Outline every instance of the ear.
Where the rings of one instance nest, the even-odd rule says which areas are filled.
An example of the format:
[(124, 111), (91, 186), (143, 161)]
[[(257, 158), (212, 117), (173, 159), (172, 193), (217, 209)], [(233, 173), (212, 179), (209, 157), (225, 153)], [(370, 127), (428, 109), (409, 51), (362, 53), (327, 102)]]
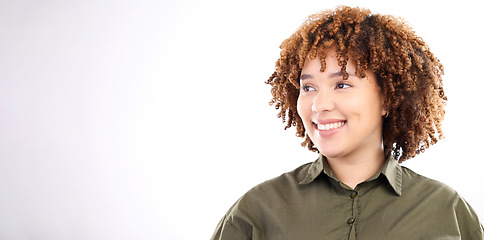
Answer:
[(388, 108), (385, 104), (384, 100), (382, 100), (382, 110), (381, 115), (382, 117), (387, 118), (390, 112), (388, 109)]
[(384, 109), (382, 111), (382, 117), (387, 118), (388, 117), (390, 112)]

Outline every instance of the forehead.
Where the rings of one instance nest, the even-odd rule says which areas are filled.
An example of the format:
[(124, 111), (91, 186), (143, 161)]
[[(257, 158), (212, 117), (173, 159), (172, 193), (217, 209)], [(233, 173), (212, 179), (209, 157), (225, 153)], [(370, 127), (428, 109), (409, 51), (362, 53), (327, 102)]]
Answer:
[(376, 86), (379, 88), (378, 81), (376, 75), (373, 71), (369, 70), (363, 70), (364, 75), (356, 74), (356, 64), (350, 57), (347, 61), (345, 68), (341, 67), (338, 58), (336, 51), (328, 51), (324, 59), (323, 60), (318, 56), (312, 59), (306, 59), (306, 60), (300, 74), (299, 79), (301, 81), (312, 79), (318, 80), (333, 79), (346, 79), (350, 78), (355, 79), (366, 79), (365, 83), (366, 82)]
[(307, 58), (306, 59), (302, 68), (301, 72), (315, 71), (326, 72), (343, 72), (344, 69), (348, 73), (354, 74), (356, 69), (355, 63), (352, 59), (348, 59), (343, 69), (342, 65), (338, 59), (337, 53), (333, 50), (334, 51), (329, 51), (325, 53), (325, 56), (322, 56), (324, 59), (317, 55), (313, 59)]

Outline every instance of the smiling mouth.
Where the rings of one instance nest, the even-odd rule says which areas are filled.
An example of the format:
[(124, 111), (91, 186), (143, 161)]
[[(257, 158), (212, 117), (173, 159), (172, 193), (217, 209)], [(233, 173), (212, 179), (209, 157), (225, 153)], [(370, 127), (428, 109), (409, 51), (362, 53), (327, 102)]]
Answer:
[(344, 121), (342, 122), (333, 123), (327, 124), (320, 124), (312, 123), (314, 124), (316, 129), (323, 131), (327, 131), (339, 128), (345, 125), (346, 123), (346, 121)]

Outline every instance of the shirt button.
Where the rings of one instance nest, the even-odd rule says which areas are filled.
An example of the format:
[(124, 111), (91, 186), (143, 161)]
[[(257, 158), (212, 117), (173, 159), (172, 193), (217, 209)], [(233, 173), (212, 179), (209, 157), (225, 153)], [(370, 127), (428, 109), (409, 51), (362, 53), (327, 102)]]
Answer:
[(359, 194), (355, 191), (352, 191), (351, 195), (350, 193), (350, 198), (353, 199), (357, 197), (358, 195)]
[(355, 222), (355, 218), (350, 218), (349, 220), (348, 218), (347, 224), (353, 224)]

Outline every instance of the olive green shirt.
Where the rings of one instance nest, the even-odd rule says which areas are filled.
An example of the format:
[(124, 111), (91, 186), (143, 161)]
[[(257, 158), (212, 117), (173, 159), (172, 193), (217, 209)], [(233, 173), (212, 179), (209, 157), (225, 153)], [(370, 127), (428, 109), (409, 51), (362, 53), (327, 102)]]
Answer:
[(358, 185), (354, 190), (337, 179), (329, 167), (325, 158), (321, 156), (315, 162), (305, 165), (259, 185), (250, 190), (235, 203), (219, 223), (211, 239), (216, 240), (304, 240), (327, 239), (331, 240), (350, 239), (376, 240), (383, 239), (462, 239), (483, 240), (483, 229), (476, 214), (466, 201), (451, 188), (437, 181), (426, 178), (399, 164), (394, 158), (389, 158), (378, 173), (366, 181)]

